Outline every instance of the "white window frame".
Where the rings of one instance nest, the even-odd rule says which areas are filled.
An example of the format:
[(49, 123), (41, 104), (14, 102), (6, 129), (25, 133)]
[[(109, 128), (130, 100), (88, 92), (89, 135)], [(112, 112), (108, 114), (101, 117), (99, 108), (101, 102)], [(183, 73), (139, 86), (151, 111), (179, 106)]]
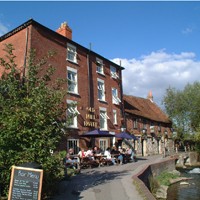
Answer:
[(111, 77), (115, 79), (119, 78), (118, 74), (117, 76), (116, 68), (112, 66), (110, 66), (111, 73)]
[[(67, 109), (67, 116), (70, 115), (75, 115), (75, 116), (71, 118), (73, 119), (71, 119), (73, 123), (68, 125), (68, 128), (78, 128), (78, 124), (77, 115), (78, 115), (80, 114), (78, 110), (77, 109), (77, 105), (73, 106), (71, 106), (71, 107)], [(67, 103), (68, 105), (71, 104), (75, 104), (78, 102), (67, 99)]]
[[(78, 81), (77, 74), (77, 70), (68, 66), (67, 67), (67, 73), (68, 85), (68, 89), (70, 93), (73, 93), (78, 94), (78, 83), (77, 79)], [(71, 83), (74, 87), (70, 87), (69, 85), (70, 81)], [(69, 78), (69, 74), (70, 72), (71, 76)], [(74, 80), (72, 80), (72, 78), (74, 75)]]
[(68, 43), (67, 44), (67, 60), (68, 60), (77, 64), (77, 53), (76, 46), (72, 45)]
[(98, 100), (105, 101), (105, 84), (104, 80), (97, 78), (97, 82), (98, 96)]
[(96, 72), (104, 75), (103, 61), (101, 59), (97, 58), (96, 59)]
[(133, 128), (137, 128), (137, 118), (133, 118)]
[(99, 108), (100, 110), (99, 114), (100, 118), (99, 116), (100, 122), (100, 130), (107, 130), (107, 120), (110, 119), (107, 114), (107, 108), (101, 107)]
[(113, 110), (113, 124), (115, 124), (116, 126), (117, 122), (117, 111), (115, 110)]
[(108, 142), (107, 139), (99, 139), (99, 146), (102, 151), (105, 152), (105, 150), (106, 150), (108, 146)]
[(118, 104), (122, 102), (121, 101), (118, 97), (118, 93), (117, 89), (112, 87), (112, 100), (113, 104), (120, 105)]
[(69, 149), (72, 148), (73, 150), (73, 154), (78, 154), (79, 150), (79, 139), (67, 139), (67, 150), (69, 153)]

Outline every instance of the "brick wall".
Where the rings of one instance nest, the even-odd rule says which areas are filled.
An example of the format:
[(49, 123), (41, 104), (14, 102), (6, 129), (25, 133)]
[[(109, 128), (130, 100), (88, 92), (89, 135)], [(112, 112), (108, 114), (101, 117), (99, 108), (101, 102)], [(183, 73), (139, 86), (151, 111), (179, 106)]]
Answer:
[[(15, 56), (16, 55), (18, 56), (15, 59), (15, 63), (17, 63), (17, 65), (20, 71), (24, 70), (23, 69), (25, 56), (26, 46), (27, 29), (26, 28), (21, 30), (20, 31), (16, 33), (18, 34), (12, 35), (6, 39), (0, 42), (0, 54), (2, 58), (6, 53), (6, 52), (2, 50), (5, 49), (4, 43), (5, 44), (13, 44), (13, 45), (15, 49), (13, 52)], [(29, 41), (27, 47), (28, 50), (30, 47), (30, 35), (31, 37), (30, 28), (31, 28), (29, 25), (29, 30), (28, 35)], [(3, 68), (0, 68), (0, 75), (2, 74), (3, 70)]]
[[(110, 65), (116, 67), (118, 75), (120, 70), (119, 66), (112, 63), (108, 60), (97, 54), (66, 38), (55, 32), (51, 31), (36, 23), (28, 25), (28, 43), (27, 48), (36, 49), (36, 58), (41, 59), (50, 50), (56, 50), (57, 54), (49, 59), (44, 68), (50, 63), (57, 68), (52, 78), (52, 82), (57, 78), (67, 78), (67, 66), (77, 70), (78, 78), (78, 94), (68, 94), (65, 101), (68, 99), (79, 102), (77, 108), (80, 113), (78, 117), (78, 129), (70, 129), (68, 138), (80, 139), (79, 141), (80, 148), (90, 145), (89, 139), (82, 139), (78, 136), (83, 133), (95, 129), (90, 127), (84, 127), (84, 120), (86, 120), (86, 115), (88, 112), (85, 108), (92, 106), (95, 110), (95, 121), (98, 122), (98, 127), (95, 128), (100, 128), (99, 124), (100, 120), (99, 113), (99, 107), (103, 107), (107, 109), (107, 114), (110, 118), (108, 121), (108, 130), (116, 133), (120, 133), (121, 121), (121, 105), (114, 105), (112, 102), (112, 87), (117, 88), (118, 92), (118, 97), (120, 97), (121, 88), (119, 86), (119, 79), (113, 79), (111, 76)], [(15, 60), (21, 71), (23, 67), (26, 44), (26, 39), (27, 29), (25, 28), (17, 32), (0, 42), (0, 55), (3, 55), (3, 43), (12, 43), (16, 49), (14, 53), (17, 57)], [(66, 60), (67, 56), (67, 43), (76, 46), (77, 54), (77, 64)], [(97, 78), (103, 79), (105, 83), (105, 87), (106, 95), (105, 93), (106, 102), (99, 101), (98, 98), (97, 82)], [(101, 75), (96, 72), (96, 58), (99, 58), (103, 60), (105, 77)], [(113, 125), (113, 110), (117, 110), (117, 125)], [(67, 139), (65, 135), (62, 140), (61, 149), (66, 149)], [(91, 106), (89, 100), (89, 85), (91, 89)], [(90, 71), (88, 75), (88, 63), (90, 68)], [(42, 75), (46, 72), (44, 71), (40, 72), (40, 75)], [(108, 146), (110, 146), (110, 140), (108, 137)], [(92, 142), (94, 143), (98, 143), (98, 140)], [(91, 78), (89, 84), (89, 74)], [(63, 86), (67, 89), (67, 84)], [(2, 73), (2, 69), (0, 69), (0, 74)], [(89, 57), (89, 63), (88, 62), (88, 55)]]

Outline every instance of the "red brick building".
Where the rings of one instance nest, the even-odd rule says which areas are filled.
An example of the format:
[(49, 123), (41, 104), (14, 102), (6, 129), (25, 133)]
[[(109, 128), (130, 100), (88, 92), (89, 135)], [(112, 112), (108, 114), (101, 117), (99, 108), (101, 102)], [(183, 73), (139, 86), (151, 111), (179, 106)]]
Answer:
[[(15, 60), (22, 74), (27, 54), (29, 49), (36, 49), (36, 58), (41, 59), (50, 50), (57, 50), (57, 55), (50, 60), (51, 64), (56, 67), (54, 78), (61, 78), (68, 79), (68, 84), (65, 85), (66, 89), (69, 88), (69, 93), (65, 100), (67, 105), (75, 101), (78, 105), (68, 110), (67, 115), (79, 114), (72, 119), (68, 128), (67, 126), (69, 135), (65, 136), (62, 141), (61, 148), (67, 150), (72, 147), (76, 154), (80, 147), (100, 146), (102, 150), (116, 142), (114, 138), (103, 138), (90, 140), (90, 138), (81, 138), (80, 135), (98, 128), (101, 130), (109, 132), (113, 134), (120, 133), (124, 117), (122, 112), (123, 108), (122, 83), (122, 71), (124, 68), (114, 63), (89, 49), (86, 48), (77, 43), (72, 40), (72, 31), (66, 23), (63, 23), (60, 28), (56, 31), (51, 30), (35, 21), (31, 19), (6, 34), (0, 37), (0, 52), (1, 58), (5, 53), (3, 51), (4, 43), (13, 43), (15, 50), (13, 54), (17, 56)], [(0, 74), (2, 73), (2, 69), (0, 69)]]
[(124, 102), (124, 106), (126, 122), (127, 132), (139, 138), (139, 140), (135, 141), (133, 145), (138, 155), (146, 156), (148, 155), (161, 154), (164, 150), (164, 146), (170, 151), (174, 151), (174, 143), (171, 137), (171, 132), (172, 122), (168, 118), (167, 114), (154, 103), (151, 91), (146, 100), (145, 98), (144, 98), (127, 95), (123, 95)]

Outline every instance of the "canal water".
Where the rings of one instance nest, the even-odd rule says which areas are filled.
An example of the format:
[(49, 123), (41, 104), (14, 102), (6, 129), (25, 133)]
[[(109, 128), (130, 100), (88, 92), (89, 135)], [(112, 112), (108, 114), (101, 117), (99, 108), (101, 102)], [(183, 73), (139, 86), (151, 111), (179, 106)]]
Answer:
[[(188, 168), (186, 169), (179, 169), (177, 170), (181, 172), (181, 177), (187, 177), (192, 178), (194, 179), (184, 180), (179, 182), (171, 185), (168, 189), (167, 200), (200, 200), (200, 168)], [(187, 185), (180, 185), (181, 182), (185, 182), (190, 183)]]

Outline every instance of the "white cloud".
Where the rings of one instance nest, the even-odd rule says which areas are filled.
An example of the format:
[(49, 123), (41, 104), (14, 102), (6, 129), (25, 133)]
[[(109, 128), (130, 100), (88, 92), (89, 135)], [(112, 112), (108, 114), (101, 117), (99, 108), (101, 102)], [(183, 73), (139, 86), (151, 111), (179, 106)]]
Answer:
[(193, 24), (191, 25), (189, 26), (191, 27), (184, 29), (186, 30), (182, 30), (182, 33), (185, 34), (189, 34), (193, 32), (193, 31), (196, 27), (197, 26)]
[(0, 36), (1, 36), (8, 32), (8, 28), (2, 23), (1, 22), (0, 20)]
[(187, 34), (192, 33), (192, 29), (188, 28), (184, 29), (186, 30), (182, 30), (182, 33)]
[(165, 109), (161, 106), (161, 102), (164, 94), (169, 85), (178, 89), (182, 90), (188, 82), (192, 83), (197, 80), (199, 80), (200, 68), (200, 61), (194, 61), (195, 55), (194, 53), (183, 52), (180, 54), (167, 54), (164, 49), (157, 52), (153, 52), (149, 55), (142, 55), (141, 58), (137, 59), (134, 58), (130, 60), (118, 58), (111, 60), (119, 65), (121, 59), (122, 66), (126, 69), (122, 72), (123, 86), (123, 90), (124, 94), (132, 95), (141, 97), (146, 98), (151, 90), (155, 103), (163, 109)]

